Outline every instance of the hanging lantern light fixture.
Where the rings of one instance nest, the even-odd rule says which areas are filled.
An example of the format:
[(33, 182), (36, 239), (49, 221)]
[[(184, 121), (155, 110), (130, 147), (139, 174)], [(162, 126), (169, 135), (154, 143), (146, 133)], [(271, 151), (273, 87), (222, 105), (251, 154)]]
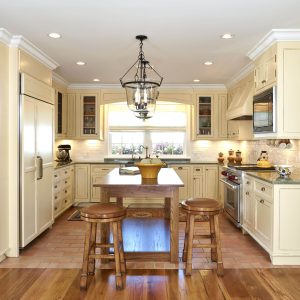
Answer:
[[(125, 87), (128, 108), (133, 111), (135, 116), (144, 120), (152, 117), (155, 111), (156, 103), (159, 94), (158, 89), (162, 82), (163, 78), (156, 70), (150, 65), (149, 61), (145, 59), (145, 56), (143, 50), (143, 41), (148, 37), (144, 35), (139, 35), (135, 38), (140, 41), (140, 48), (138, 58), (132, 66), (120, 79), (121, 84), (124, 89)], [(131, 79), (126, 79), (130, 76)]]

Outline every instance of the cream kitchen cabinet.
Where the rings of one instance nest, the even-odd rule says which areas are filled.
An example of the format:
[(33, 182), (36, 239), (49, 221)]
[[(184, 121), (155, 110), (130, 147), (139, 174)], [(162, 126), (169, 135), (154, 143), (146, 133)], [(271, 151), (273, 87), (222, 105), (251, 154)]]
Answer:
[(76, 164), (75, 167), (75, 202), (90, 202), (90, 194), (91, 190), (90, 185), (90, 164)]
[(226, 94), (196, 94), (196, 98), (193, 111), (192, 117), (193, 121), (192, 128), (192, 139), (223, 139), (227, 137), (227, 125), (226, 116), (227, 102), (227, 98)]
[[(300, 102), (298, 100), (300, 97), (300, 87), (299, 83), (300, 71), (300, 41), (294, 41), (286, 42), (282, 41), (275, 44), (258, 57), (254, 55), (249, 54), (249, 57), (255, 59), (255, 64), (260, 66), (264, 60), (266, 65), (271, 65), (270, 58), (273, 55), (275, 63), (267, 68), (266, 74), (269, 74), (267, 80), (267, 85), (256, 90), (255, 95), (260, 93), (269, 87), (276, 85), (276, 96), (274, 108), (275, 112), (274, 120), (276, 127), (275, 133), (259, 133), (254, 135), (255, 138), (260, 138), (277, 139), (281, 138), (300, 139), (300, 124), (299, 120)], [(276, 54), (269, 55), (269, 51)]]
[(272, 239), (272, 228), (273, 194), (273, 187), (272, 185), (257, 179), (253, 179), (253, 178), (249, 176), (245, 176), (244, 181), (245, 182), (243, 190), (243, 229), (250, 233), (259, 243), (262, 247), (266, 249), (268, 252), (271, 251)]
[(184, 183), (184, 187), (180, 187), (179, 190), (179, 201), (181, 201), (191, 197), (192, 193), (191, 192), (191, 167), (188, 165), (171, 165), (168, 167), (172, 167), (178, 175), (183, 182)]
[(254, 84), (255, 94), (259, 93), (264, 90), (271, 87), (276, 84), (277, 78), (277, 69), (276, 71), (277, 63), (276, 46), (272, 46), (274, 47), (269, 48), (260, 58), (255, 61), (254, 80)]
[(56, 89), (55, 92), (55, 138), (63, 138), (67, 136), (67, 98), (66, 94)]
[(231, 140), (253, 140), (253, 125), (252, 120), (231, 120), (229, 121), (228, 122), (228, 139)]
[(99, 187), (93, 187), (93, 184), (95, 184), (113, 169), (116, 167), (118, 167), (118, 165), (114, 165), (110, 164), (106, 165), (102, 164), (93, 164), (89, 167), (91, 167), (91, 202), (98, 202), (100, 201), (101, 193), (101, 188)]
[(74, 191), (73, 193), (74, 185), (74, 166), (72, 165), (70, 166), (63, 167), (55, 170), (53, 176), (53, 201), (54, 205), (53, 210), (55, 218), (62, 213), (72, 205), (74, 201)]
[(196, 198), (198, 197), (200, 198), (202, 197), (214, 199), (218, 199), (218, 166), (216, 165), (192, 165), (192, 196)]

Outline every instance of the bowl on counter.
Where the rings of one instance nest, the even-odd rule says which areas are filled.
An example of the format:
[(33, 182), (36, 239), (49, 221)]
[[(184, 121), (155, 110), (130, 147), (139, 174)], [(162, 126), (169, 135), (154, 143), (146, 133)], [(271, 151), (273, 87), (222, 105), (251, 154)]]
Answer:
[(292, 173), (293, 169), (293, 165), (274, 165), (276, 171), (280, 176), (281, 177), (287, 177)]

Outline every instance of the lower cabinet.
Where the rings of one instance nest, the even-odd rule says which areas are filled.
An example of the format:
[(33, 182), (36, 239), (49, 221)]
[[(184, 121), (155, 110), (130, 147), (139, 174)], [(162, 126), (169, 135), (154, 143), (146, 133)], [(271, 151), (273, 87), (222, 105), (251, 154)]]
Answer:
[(250, 233), (267, 251), (270, 251), (272, 243), (272, 222), (273, 200), (273, 186), (265, 182), (252, 178), (248, 176), (245, 176), (245, 181), (243, 193), (243, 229)]
[(75, 202), (89, 202), (90, 200), (90, 164), (76, 164), (75, 167)]
[(55, 170), (53, 174), (54, 178), (53, 179), (53, 198), (54, 207), (53, 205), (54, 216), (55, 218), (71, 206), (74, 202), (74, 165), (70, 166), (66, 166)]
[(171, 165), (170, 167), (174, 168), (174, 169), (184, 183), (184, 187), (180, 188), (179, 195), (179, 201), (192, 197), (196, 198), (197, 197), (201, 198), (202, 197), (210, 198), (214, 199), (218, 199), (218, 165), (209, 165), (201, 164), (197, 165), (194, 164), (190, 165)]
[(101, 188), (99, 187), (93, 187), (93, 183), (94, 184), (98, 183), (100, 179), (101, 179), (113, 169), (117, 166), (113, 165), (93, 164), (89, 167), (91, 167), (91, 188), (90, 186), (91, 192), (91, 202), (100, 202), (101, 192)]

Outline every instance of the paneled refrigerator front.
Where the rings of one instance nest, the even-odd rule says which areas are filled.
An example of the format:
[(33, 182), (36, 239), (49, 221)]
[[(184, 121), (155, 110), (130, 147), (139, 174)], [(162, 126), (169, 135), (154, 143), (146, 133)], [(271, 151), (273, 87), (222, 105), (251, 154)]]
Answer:
[(45, 230), (53, 224), (53, 208), (52, 191), (53, 169), (53, 141), (54, 109), (53, 103), (54, 97), (54, 92), (52, 88), (44, 83), (33, 78), (26, 74), (21, 74), (20, 118), (20, 247), (24, 247)]

